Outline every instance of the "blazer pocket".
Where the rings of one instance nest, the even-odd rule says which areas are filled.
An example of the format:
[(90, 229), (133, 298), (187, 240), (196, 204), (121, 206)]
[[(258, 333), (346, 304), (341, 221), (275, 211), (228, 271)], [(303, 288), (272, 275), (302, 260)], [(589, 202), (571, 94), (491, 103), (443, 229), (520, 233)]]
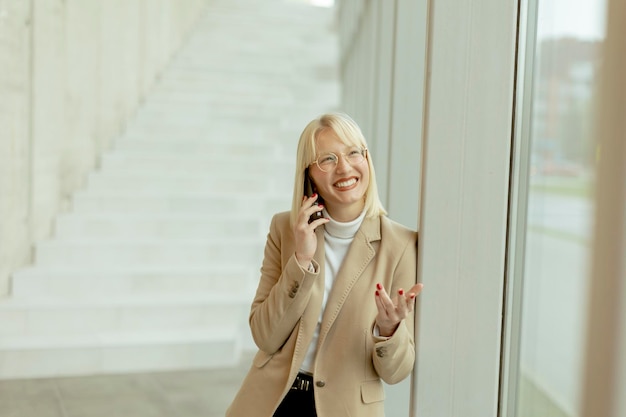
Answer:
[(257, 367), (257, 368), (261, 368), (263, 367), (272, 359), (273, 355), (259, 350), (253, 359), (253, 365)]
[(361, 395), (363, 403), (368, 404), (375, 402), (384, 401), (385, 397), (384, 389), (380, 380), (371, 381), (365, 382), (361, 384)]

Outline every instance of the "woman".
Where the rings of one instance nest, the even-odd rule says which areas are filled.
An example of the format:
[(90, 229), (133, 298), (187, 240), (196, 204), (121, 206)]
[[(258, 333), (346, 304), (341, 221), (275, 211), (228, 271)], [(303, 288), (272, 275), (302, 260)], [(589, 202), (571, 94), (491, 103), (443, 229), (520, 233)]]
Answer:
[[(364, 138), (357, 124), (345, 114), (325, 114), (307, 124), (300, 138), (297, 154), (295, 187), (291, 212), (279, 213), (273, 217), (268, 235), (258, 288), (252, 304), (249, 320), (253, 338), (259, 349), (251, 368), (227, 413), (231, 417), (341, 416), (372, 417), (384, 416), (384, 392), (381, 380), (393, 385), (410, 375), (414, 362), (414, 302), (423, 285), (416, 283), (417, 234), (388, 219), (378, 196), (372, 161)], [(314, 195), (305, 196), (305, 186), (310, 179)]]

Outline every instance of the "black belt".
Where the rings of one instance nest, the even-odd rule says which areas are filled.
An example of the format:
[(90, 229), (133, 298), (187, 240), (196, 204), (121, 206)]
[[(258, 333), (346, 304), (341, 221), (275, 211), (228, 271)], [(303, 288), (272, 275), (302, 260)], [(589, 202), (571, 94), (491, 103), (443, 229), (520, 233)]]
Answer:
[(305, 373), (299, 372), (296, 377), (291, 387), (291, 390), (294, 390), (307, 392), (313, 390), (313, 376)]

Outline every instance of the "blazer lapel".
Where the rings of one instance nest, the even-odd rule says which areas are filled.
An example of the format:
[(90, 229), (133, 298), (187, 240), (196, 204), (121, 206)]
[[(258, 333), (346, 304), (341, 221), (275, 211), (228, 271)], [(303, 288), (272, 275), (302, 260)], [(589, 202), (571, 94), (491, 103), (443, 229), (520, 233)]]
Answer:
[(351, 244), (333, 285), (326, 304), (322, 320), (319, 339), (318, 346), (322, 343), (325, 337), (339, 313), (352, 288), (361, 276), (366, 267), (377, 253), (372, 245), (373, 241), (380, 240), (380, 217), (374, 218), (365, 218), (361, 226), (357, 232)]
[(324, 280), (325, 263), (323, 261), (325, 255), (324, 236), (323, 227), (319, 227), (315, 230), (317, 237), (317, 247), (314, 258), (318, 263), (320, 267), (320, 275), (316, 280), (313, 285), (309, 302), (303, 313), (301, 320), (299, 322), (298, 332), (294, 354), (294, 363), (299, 366), (292, 367), (289, 378), (290, 381), (294, 379), (304, 358), (318, 322), (323, 300), (325, 287)]
[[(310, 300), (304, 312), (303, 316), (304, 322), (311, 324), (313, 328), (316, 326), (319, 319), (319, 315), (322, 307), (325, 285), (324, 286), (325, 263), (322, 261), (318, 261), (320, 269), (320, 275), (313, 286)], [(324, 236), (323, 227), (319, 227), (315, 230), (317, 237), (317, 248), (313, 258), (316, 260), (323, 260), (325, 255)], [(312, 331), (311, 331), (311, 338), (313, 333)]]

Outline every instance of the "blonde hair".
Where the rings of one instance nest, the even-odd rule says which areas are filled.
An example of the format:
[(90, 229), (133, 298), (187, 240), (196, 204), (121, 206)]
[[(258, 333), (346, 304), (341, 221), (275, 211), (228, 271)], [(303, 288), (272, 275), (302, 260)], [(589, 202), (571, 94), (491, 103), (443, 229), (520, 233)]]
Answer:
[[(322, 115), (308, 123), (300, 137), (297, 150), (294, 188), (291, 212), (291, 224), (295, 224), (304, 194), (304, 177), (306, 169), (316, 160), (316, 140), (320, 132), (330, 128), (345, 145), (367, 148), (367, 143), (357, 123), (347, 115), (342, 113), (329, 113)], [(365, 195), (365, 205), (366, 217), (375, 217), (387, 214), (379, 197), (374, 168), (369, 150), (366, 157), (369, 171), (369, 183)]]

